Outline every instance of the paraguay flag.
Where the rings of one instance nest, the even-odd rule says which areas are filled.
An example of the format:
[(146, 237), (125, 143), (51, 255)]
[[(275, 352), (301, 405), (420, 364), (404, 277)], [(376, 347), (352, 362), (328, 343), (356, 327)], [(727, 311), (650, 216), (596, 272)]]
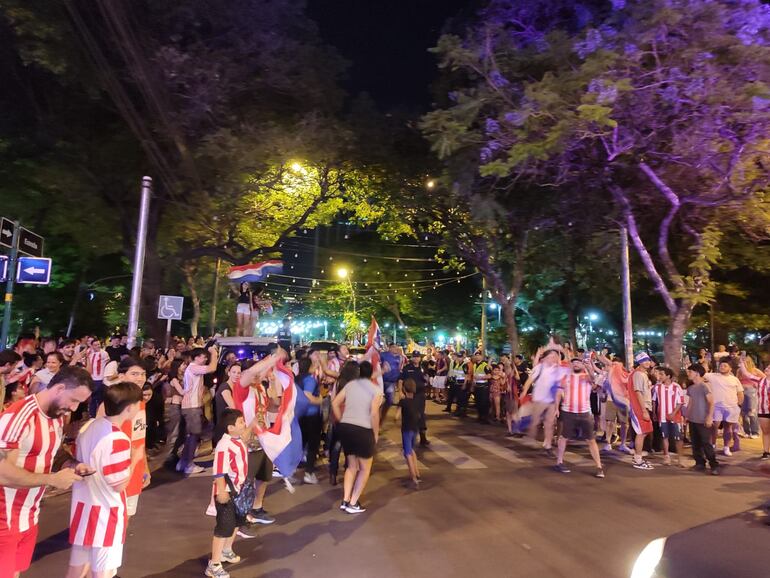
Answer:
[(620, 362), (613, 362), (610, 368), (605, 388), (606, 388), (616, 406), (620, 409), (628, 412), (634, 429), (638, 433), (649, 433), (653, 431), (653, 423), (649, 420), (645, 420), (643, 409), (633, 388), (633, 372), (628, 373)]
[(234, 282), (258, 282), (263, 281), (269, 274), (281, 274), (283, 271), (283, 262), (280, 260), (269, 260), (264, 262), (231, 267), (227, 277)]
[(270, 428), (256, 431), (261, 446), (267, 455), (273, 462), (282, 476), (288, 477), (293, 474), (302, 458), (303, 452), (303, 443), (298, 421), (295, 417), (295, 412), (298, 390), (294, 383), (294, 374), (280, 361), (273, 370), (283, 390), (283, 394), (275, 422)]

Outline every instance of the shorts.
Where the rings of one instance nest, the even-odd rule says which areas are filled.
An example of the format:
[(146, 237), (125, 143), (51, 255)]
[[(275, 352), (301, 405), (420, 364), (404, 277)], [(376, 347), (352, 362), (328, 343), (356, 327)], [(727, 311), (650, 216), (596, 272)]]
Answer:
[(273, 463), (263, 450), (259, 450), (248, 453), (248, 472), (247, 476), (258, 481), (268, 482), (272, 479)]
[(446, 386), (446, 376), (435, 376), (432, 380), (432, 384), (435, 389), (443, 390)]
[(137, 511), (140, 494), (132, 496), (127, 496), (126, 498), (127, 516), (134, 516)]
[(414, 453), (414, 447), (418, 432), (415, 430), (402, 430), (401, 434), (402, 436), (402, 441), (403, 453), (405, 457), (410, 455)]
[(188, 435), (201, 435), (203, 431), (203, 424), (204, 414), (202, 408), (182, 408), (182, 417), (184, 421), (185, 430)]
[(12, 578), (16, 572), (24, 572), (30, 567), (38, 533), (38, 526), (36, 525), (22, 532), (6, 530), (0, 530), (0, 578)]
[(591, 440), (594, 436), (594, 420), (591, 412), (581, 413), (576, 413), (561, 411), (560, 413), (559, 420), (562, 426), (561, 435), (569, 440)]
[(715, 404), (713, 418), (714, 423), (718, 423), (723, 421), (729, 423), (739, 423), (740, 411), (739, 406), (725, 406), (721, 404)]
[(371, 458), (374, 454), (375, 443), (373, 430), (371, 429), (347, 423), (340, 423), (337, 427), (337, 431), (344, 451), (346, 456), (354, 456), (366, 459)]
[(117, 573), (117, 569), (122, 565), (123, 543), (109, 547), (100, 547), (72, 545), (71, 550), (69, 565), (76, 567), (90, 565), (92, 571), (100, 572), (115, 571), (113, 575)]
[(239, 303), (237, 304), (236, 313), (239, 315), (250, 315), (251, 313), (251, 309), (248, 303)]
[(214, 536), (220, 538), (230, 538), (238, 527), (236, 510), (232, 499), (223, 505), (215, 500), (216, 516), (216, 525), (214, 529)]
[(627, 411), (619, 409), (612, 400), (608, 399), (605, 404), (605, 420), (610, 422), (615, 421), (622, 424), (627, 424), (628, 420), (628, 415)]
[(661, 434), (663, 438), (667, 438), (671, 441), (678, 441), (682, 439), (682, 434), (680, 425), (678, 423), (670, 422), (665, 422), (660, 424), (660, 428)]

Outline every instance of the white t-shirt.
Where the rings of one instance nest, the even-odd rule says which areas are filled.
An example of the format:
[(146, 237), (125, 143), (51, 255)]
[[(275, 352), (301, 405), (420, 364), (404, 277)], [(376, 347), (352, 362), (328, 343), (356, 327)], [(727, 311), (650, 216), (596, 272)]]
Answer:
[(547, 365), (544, 363), (540, 363), (533, 369), (532, 398), (533, 402), (552, 403), (555, 401), (555, 394), (562, 380), (568, 373), (568, 369), (559, 364)]
[(725, 375), (718, 373), (706, 373), (705, 378), (711, 389), (715, 405), (720, 405), (726, 407), (734, 407), (738, 406), (738, 392), (742, 392), (745, 390), (737, 377), (731, 374)]

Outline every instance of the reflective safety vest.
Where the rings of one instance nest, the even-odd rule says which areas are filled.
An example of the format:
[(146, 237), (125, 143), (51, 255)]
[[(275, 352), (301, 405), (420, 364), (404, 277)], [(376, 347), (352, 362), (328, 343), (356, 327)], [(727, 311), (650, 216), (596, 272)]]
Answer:
[(483, 361), (482, 362), (474, 366), (474, 376), (473, 376), (475, 384), (487, 384), (490, 378), (490, 375), (486, 373), (486, 370), (489, 366), (487, 362)]
[(464, 364), (462, 362), (458, 363), (454, 360), (451, 360), (449, 367), (449, 376), (455, 379), (457, 383), (464, 383), (466, 376), (466, 372), (464, 368)]

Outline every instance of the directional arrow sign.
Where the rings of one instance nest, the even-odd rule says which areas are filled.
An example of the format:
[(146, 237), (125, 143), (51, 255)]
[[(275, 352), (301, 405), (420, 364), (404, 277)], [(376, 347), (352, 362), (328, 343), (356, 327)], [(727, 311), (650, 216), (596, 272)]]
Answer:
[(50, 258), (43, 258), (21, 257), (19, 259), (16, 280), (18, 283), (27, 284), (48, 285), (50, 281), (52, 263)]
[(14, 231), (15, 227), (14, 223), (8, 219), (2, 218), (0, 221), (0, 244), (7, 247), (12, 248)]
[(0, 282), (4, 282), (7, 281), (8, 273), (8, 257), (4, 255), (0, 255)]
[(34, 257), (42, 257), (43, 253), (43, 238), (35, 233), (28, 230), (23, 227), (21, 227), (19, 236), (18, 249), (21, 252)]

